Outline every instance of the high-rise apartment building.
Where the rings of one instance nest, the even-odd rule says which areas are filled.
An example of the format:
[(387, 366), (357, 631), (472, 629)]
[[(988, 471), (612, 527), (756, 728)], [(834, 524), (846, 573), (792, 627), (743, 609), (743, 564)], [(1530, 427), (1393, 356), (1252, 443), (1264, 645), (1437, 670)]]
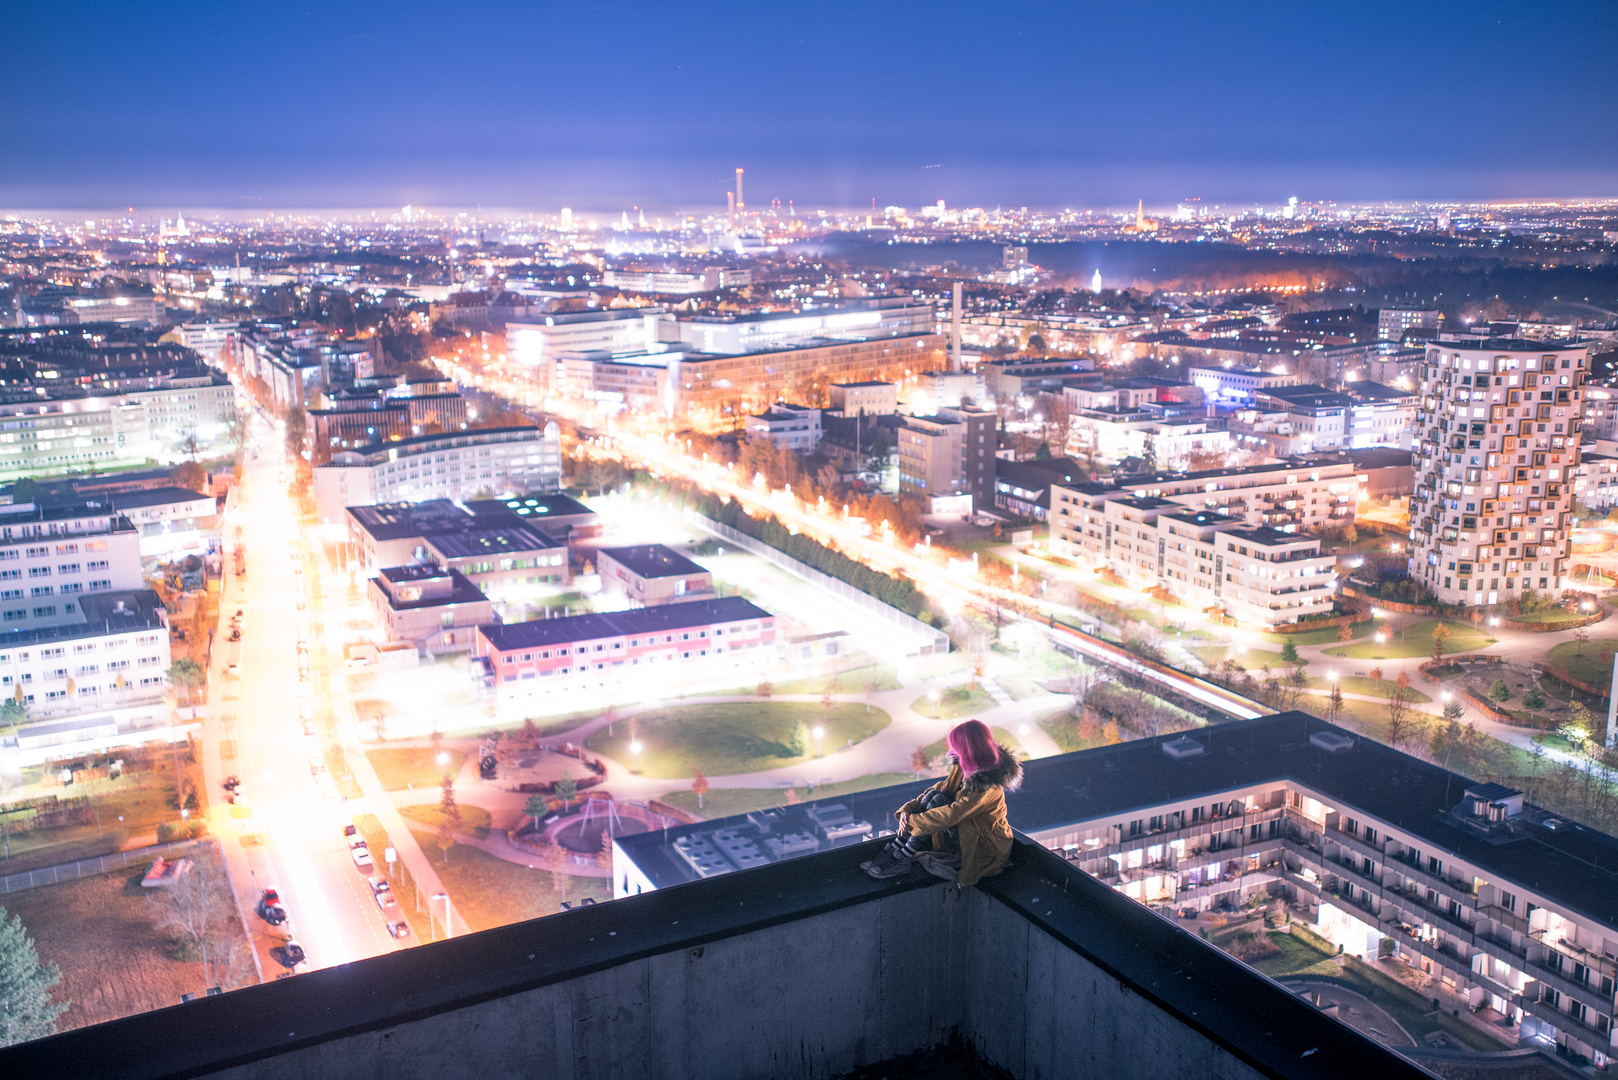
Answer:
[(1507, 339), (1463, 339), (1456, 336), (1429, 344), (1422, 369), (1415, 436), (1417, 477), (1410, 503), (1410, 573), (1446, 604), (1496, 604), (1527, 591), (1556, 589), (1565, 570), (1575, 474), (1579, 464), (1583, 387), (1590, 357), (1588, 344)]

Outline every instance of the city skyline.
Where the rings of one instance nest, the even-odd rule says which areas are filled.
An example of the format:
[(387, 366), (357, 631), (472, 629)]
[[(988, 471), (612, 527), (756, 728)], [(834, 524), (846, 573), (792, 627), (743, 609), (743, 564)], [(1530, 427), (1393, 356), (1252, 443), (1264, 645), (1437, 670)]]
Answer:
[[(42, 7), (17, 13), (6, 57), (14, 107), (0, 123), (10, 162), (0, 201), (9, 210), (187, 204), (228, 210), (425, 204), (536, 209), (586, 201), (596, 205), (722, 206), (736, 165), (747, 167), (751, 206), (777, 199), (825, 207), (933, 203), (1100, 208), (1134, 203), (1413, 199), (1461, 200), (1602, 197), (1618, 188), (1618, 74), (1569, 61), (1570, 43), (1612, 36), (1614, 13), (1607, 5), (1361, 8), (1351, 17), (1251, 5), (1240, 18), (1166, 5), (1114, 13), (1027, 5), (989, 17), (961, 8), (896, 9), (873, 25), (863, 12), (837, 8), (810, 22), (794, 12), (711, 9), (698, 18), (633, 4), (534, 11), (485, 4), (447, 27), (431, 8), (402, 6), (383, 19), (364, 13), (117, 7), (96, 12)], [(1505, 55), (1522, 72), (1559, 71), (1561, 78), (1500, 78), (1479, 58)], [(1504, 152), (1530, 130), (1539, 149)]]

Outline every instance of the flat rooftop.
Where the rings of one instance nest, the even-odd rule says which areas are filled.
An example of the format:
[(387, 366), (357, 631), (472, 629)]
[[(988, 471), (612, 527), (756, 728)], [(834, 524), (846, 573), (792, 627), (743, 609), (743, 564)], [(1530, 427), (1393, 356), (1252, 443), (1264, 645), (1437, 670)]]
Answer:
[(463, 558), (481, 555), (509, 555), (560, 548), (565, 546), (563, 542), (553, 538), (543, 531), (526, 523), (503, 528), (487, 529), (472, 529), (454, 532), (429, 534), (426, 538), (433, 548), (446, 558)]
[(609, 557), (637, 576), (646, 579), (682, 577), (707, 573), (706, 568), (661, 543), (625, 547), (600, 549), (598, 554)]
[(589, 640), (678, 631), (714, 624), (773, 618), (770, 613), (739, 597), (723, 598), (664, 605), (609, 613), (584, 615), (511, 624), (485, 624), (478, 631), (500, 652)]

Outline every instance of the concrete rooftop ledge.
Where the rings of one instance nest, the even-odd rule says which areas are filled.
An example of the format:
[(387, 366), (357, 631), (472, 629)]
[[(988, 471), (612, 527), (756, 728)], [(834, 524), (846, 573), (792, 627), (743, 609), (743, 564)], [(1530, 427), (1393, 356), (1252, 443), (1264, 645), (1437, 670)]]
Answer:
[(875, 841), (672, 888), (304, 975), (0, 1050), (0, 1076), (42, 1078), (377, 1076), (395, 1080), (459, 1077), (832, 1077), (959, 1038), (1011, 1075), (1049, 1077), (1393, 1078), (1432, 1075), (1317, 1010), (1272, 982), (1029, 842), (1021, 842), (1007, 872), (963, 893), (923, 875), (877, 883), (856, 867), (880, 848)]

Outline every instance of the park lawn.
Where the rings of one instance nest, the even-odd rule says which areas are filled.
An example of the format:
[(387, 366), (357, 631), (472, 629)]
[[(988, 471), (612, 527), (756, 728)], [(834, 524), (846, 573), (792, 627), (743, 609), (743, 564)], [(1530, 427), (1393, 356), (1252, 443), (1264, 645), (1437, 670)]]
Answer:
[[(1336, 680), (1345, 694), (1359, 694), (1385, 698), (1390, 697), (1397, 685), (1393, 680), (1372, 678), (1359, 676), (1344, 676)], [(1412, 686), (1406, 690), (1407, 697), (1412, 703), (1425, 704), (1433, 701), (1431, 697)], [(1307, 685), (1313, 689), (1329, 691), (1330, 681), (1323, 678), (1309, 678)]]
[(1588, 616), (1590, 613), (1556, 607), (1547, 610), (1529, 613), (1520, 613), (1512, 617), (1513, 621), (1529, 623), (1553, 625), (1573, 622)]
[(1040, 718), (1037, 723), (1057, 744), (1060, 751), (1065, 754), (1104, 745), (1102, 738), (1086, 738), (1079, 733), (1079, 719), (1073, 712), (1059, 711), (1053, 714)]
[[(129, 773), (119, 780), (96, 780), (68, 787), (14, 791), (15, 799), (53, 793), (63, 798), (91, 795), (97, 820), (89, 824), (28, 831), (8, 831), (0, 848), (0, 874), (14, 873), (117, 852), (123, 838), (154, 833), (160, 823), (179, 821), (174, 795), (173, 771), (168, 767)], [(181, 763), (198, 787), (199, 806), (206, 809), (209, 793), (201, 790), (203, 777), (194, 763)]]
[(710, 820), (786, 805), (794, 792), (800, 801), (836, 797), (874, 789), (910, 783), (920, 778), (910, 773), (877, 773), (847, 781), (797, 788), (714, 788), (705, 794), (699, 809), (696, 794), (687, 789), (670, 791), (659, 797), (661, 801)]
[(939, 691), (939, 699), (935, 706), (929, 694), (918, 697), (911, 705), (911, 710), (921, 716), (938, 719), (954, 719), (965, 718), (997, 707), (997, 703), (981, 685), (976, 687), (956, 686)]
[(1575, 641), (1561, 643), (1551, 648), (1547, 657), (1552, 663), (1565, 669), (1576, 678), (1597, 686), (1609, 685), (1612, 677), (1615, 652), (1618, 652), (1618, 639), (1608, 638), (1592, 639), (1581, 644)]
[(455, 906), (474, 933), (559, 912), (562, 900), (576, 901), (588, 897), (600, 902), (612, 899), (611, 878), (565, 875), (513, 863), (467, 845), (455, 845), (446, 853), (439, 850), (434, 833), (412, 830), (412, 834), (441, 879)]
[[(1211, 670), (1218, 668), (1227, 658), (1233, 659), (1246, 670), (1258, 673), (1267, 662), (1273, 671), (1280, 671), (1290, 666), (1282, 657), (1279, 651), (1262, 650), (1249, 647), (1241, 651), (1231, 646), (1191, 646), (1191, 650)], [(1300, 655), (1300, 660), (1306, 667), (1309, 661)]]
[[(825, 729), (819, 748), (828, 751), (867, 739), (887, 726), (891, 719), (885, 711), (857, 703), (833, 703), (829, 709), (812, 702), (760, 701), (679, 706), (648, 711), (617, 725), (613, 736), (600, 729), (587, 740), (586, 747), (652, 777), (687, 778), (698, 769), (713, 777), (799, 765), (814, 760), (816, 741), (810, 736), (808, 754), (796, 755), (786, 745), (797, 723)], [(629, 750), (632, 737), (642, 744), (639, 756)]]
[[(1344, 700), (1343, 705), (1344, 718), (1354, 721), (1368, 737), (1387, 744), (1387, 707), (1384, 703), (1350, 700)], [(1425, 747), (1431, 742), (1433, 726), (1439, 721), (1430, 714), (1411, 709), (1407, 715), (1413, 733), (1408, 747)], [(1327, 710), (1325, 695), (1311, 694), (1306, 697), (1302, 710), (1325, 719)]]
[(1282, 951), (1281, 955), (1251, 962), (1251, 966), (1274, 979), (1299, 975), (1321, 975), (1332, 977), (1339, 975), (1339, 968), (1331, 961), (1332, 954), (1322, 951), (1304, 939), (1304, 935), (1279, 931), (1269, 931), (1268, 938)]
[[(1278, 645), (1290, 640), (1297, 646), (1324, 645), (1339, 641), (1339, 628), (1334, 626), (1283, 634), (1265, 633), (1258, 634), (1259, 639)], [(1352, 636), (1358, 638), (1370, 635), (1375, 628), (1374, 620), (1365, 620), (1350, 625)]]
[[(470, 804), (457, 804), (462, 818), (457, 833), (477, 839), (487, 839), (492, 821), (491, 813), (484, 808)], [(399, 813), (406, 819), (426, 826), (436, 833), (442, 821), (442, 812), (439, 806), (430, 804), (421, 804), (403, 807)]]
[[(1401, 637), (1393, 637), (1379, 645), (1374, 642), (1360, 642), (1325, 650), (1328, 655), (1356, 659), (1389, 659), (1430, 656), (1433, 652), (1433, 632), (1439, 624), (1439, 620), (1428, 620), (1406, 628)], [(1443, 652), (1449, 656), (1472, 652), (1493, 644), (1495, 639), (1467, 624), (1455, 622), (1445, 622), (1452, 634), (1443, 642)]]
[[(886, 664), (872, 664), (819, 676), (791, 680), (774, 684), (773, 692), (778, 695), (822, 694), (827, 692), (844, 694), (889, 691), (903, 688), (894, 666)], [(751, 694), (756, 690), (756, 684), (739, 692)]]
[(440, 751), (448, 756), (448, 761), (440, 767), (430, 746), (407, 748), (381, 748), (367, 751), (367, 756), (385, 790), (441, 786), (444, 776), (457, 774), (467, 755), (460, 750), (446, 749)]

